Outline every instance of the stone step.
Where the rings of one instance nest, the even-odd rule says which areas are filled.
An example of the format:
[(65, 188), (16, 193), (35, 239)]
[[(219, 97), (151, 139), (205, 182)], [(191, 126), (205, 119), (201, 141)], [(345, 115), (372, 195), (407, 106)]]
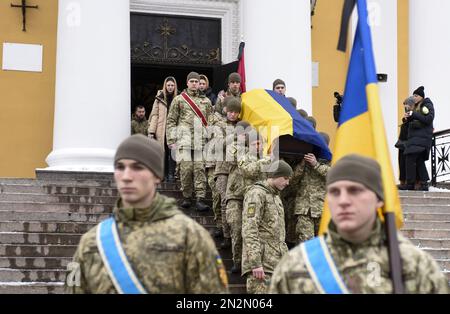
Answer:
[(0, 294), (62, 294), (65, 292), (64, 287), (64, 282), (35, 283), (37, 282), (0, 282)]
[(444, 221), (449, 221), (450, 219), (450, 213), (446, 214), (438, 213), (418, 213), (406, 212), (408, 213), (404, 213), (404, 217), (405, 221), (439, 221), (437, 220)]
[(405, 221), (403, 229), (449, 229), (450, 231), (450, 221), (425, 221), (427, 220), (420, 221), (414, 220), (416, 221), (411, 221), (407, 220), (409, 221)]
[(54, 233), (14, 233), (0, 232), (0, 243), (5, 244), (23, 244), (27, 245), (31, 244), (50, 245), (78, 245), (81, 236), (80, 234)]
[(0, 268), (0, 282), (60, 282), (65, 280), (66, 275), (66, 271), (52, 270), (51, 269), (47, 270), (22, 269), (18, 270), (5, 268)]
[(450, 238), (441, 238), (443, 239), (435, 238), (410, 238), (409, 240), (415, 245), (420, 248), (449, 248), (450, 250)]
[(77, 247), (77, 245), (51, 245), (53, 246), (45, 245), (27, 245), (5, 244), (0, 244), (0, 256), (7, 257), (73, 257)]
[(34, 211), (12, 210), (10, 211), (0, 211), (0, 221), (32, 221), (55, 222), (78, 222), (93, 223), (97, 223), (111, 216), (112, 215), (108, 213), (98, 214), (92, 214), (65, 212)]
[(422, 250), (430, 254), (433, 258), (437, 260), (440, 259), (450, 259), (450, 249), (432, 248), (423, 248)]
[(413, 196), (402, 198), (401, 199), (401, 204), (404, 205), (414, 204), (429, 205), (449, 205), (450, 203), (450, 195), (447, 197), (417, 197)]
[(399, 191), (399, 195), (402, 200), (402, 198), (411, 197), (424, 197), (422, 198), (429, 197), (450, 197), (450, 190), (446, 190), (448, 191), (435, 191), (429, 192), (431, 191), (426, 192), (422, 191)]
[(41, 212), (62, 212), (83, 213), (90, 214), (111, 213), (113, 209), (114, 205), (100, 205), (73, 203), (60, 203), (62, 204), (55, 203), (51, 204), (43, 202), (4, 202), (0, 201), (0, 211), (18, 211)]
[(23, 203), (27, 204), (32, 203), (57, 203), (78, 204), (107, 205), (114, 205), (117, 200), (117, 196), (89, 196), (67, 195), (52, 195), (31, 193), (27, 194), (19, 193), (2, 193), (0, 196), (0, 202), (3, 203), (11, 202), (12, 203)]
[(450, 214), (450, 205), (425, 205), (412, 204), (408, 205), (402, 205), (402, 209), (404, 213), (433, 213)]
[(59, 233), (72, 233), (81, 234), (85, 233), (95, 226), (97, 223), (86, 223), (64, 222), (55, 222), (23, 221), (2, 221), (0, 224), (0, 232), (16, 232), (39, 233), (48, 233), (52, 232)]
[(66, 270), (67, 264), (71, 262), (72, 257), (0, 257), (0, 268), (23, 269), (49, 269)]
[(450, 230), (448, 229), (426, 230), (428, 229), (402, 229), (401, 231), (404, 236), (408, 238), (450, 238)]

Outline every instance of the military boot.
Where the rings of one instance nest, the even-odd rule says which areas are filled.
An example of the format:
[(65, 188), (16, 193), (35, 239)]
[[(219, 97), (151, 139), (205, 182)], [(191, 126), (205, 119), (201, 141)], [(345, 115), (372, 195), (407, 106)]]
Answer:
[(214, 233), (214, 237), (217, 238), (222, 238), (223, 236), (223, 231), (219, 229), (217, 230), (215, 230)]
[(413, 184), (403, 184), (405, 185), (401, 185), (397, 188), (400, 190), (415, 190), (415, 185)]
[(184, 198), (182, 202), (181, 207), (185, 209), (189, 209), (190, 208), (192, 203), (191, 204), (191, 199), (189, 198)]
[(210, 210), (210, 207), (204, 203), (204, 200), (200, 198), (198, 198), (196, 203), (196, 207), (197, 211), (201, 212), (205, 212)]

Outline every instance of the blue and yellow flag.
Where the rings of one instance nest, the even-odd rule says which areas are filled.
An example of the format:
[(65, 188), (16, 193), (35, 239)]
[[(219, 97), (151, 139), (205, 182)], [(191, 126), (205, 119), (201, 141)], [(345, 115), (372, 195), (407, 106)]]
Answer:
[[(359, 19), (354, 40), (340, 116), (332, 162), (333, 164), (346, 155), (354, 153), (370, 157), (378, 161), (381, 167), (384, 193), (385, 197), (384, 206), (379, 213), (390, 212), (395, 212), (397, 229), (401, 227), (403, 223), (402, 211), (397, 187), (396, 187), (388, 149), (383, 119), (381, 110), (373, 50), (370, 29), (368, 22), (367, 5), (366, 0), (357, 0), (358, 15)], [(326, 232), (330, 218), (330, 213), (326, 201), (320, 227), (320, 234)]]
[(328, 147), (321, 135), (315, 131), (310, 122), (302, 117), (295, 109), (287, 98), (269, 90), (259, 89), (255, 89), (242, 94), (242, 104), (241, 119), (248, 122), (260, 132), (267, 141), (266, 153), (273, 140), (283, 135), (291, 135), (296, 139), (313, 145), (320, 158), (331, 160), (332, 156)]

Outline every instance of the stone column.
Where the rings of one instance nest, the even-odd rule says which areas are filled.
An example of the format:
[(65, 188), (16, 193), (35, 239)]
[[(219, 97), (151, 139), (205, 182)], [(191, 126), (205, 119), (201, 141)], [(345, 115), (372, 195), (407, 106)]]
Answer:
[(46, 170), (92, 171), (109, 172), (113, 170), (113, 158), (115, 150), (120, 142), (130, 134), (130, 11), (129, 0), (59, 0), (57, 48), (56, 85), (53, 150), (46, 159), (49, 166)]
[(246, 44), (245, 53), (247, 89), (259, 88), (272, 89), (272, 82), (279, 77), (285, 81), (287, 90), (286, 95), (296, 98), (300, 107), (312, 114), (312, 76), (311, 35), (310, 0), (287, 0), (283, 1), (261, 0), (244, 0), (243, 5), (243, 33)]

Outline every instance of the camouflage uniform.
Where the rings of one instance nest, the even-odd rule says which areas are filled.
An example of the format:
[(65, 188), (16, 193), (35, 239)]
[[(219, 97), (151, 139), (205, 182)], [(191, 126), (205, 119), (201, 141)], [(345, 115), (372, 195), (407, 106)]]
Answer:
[(216, 160), (216, 165), (214, 174), (216, 178), (216, 187), (217, 191), (220, 196), (220, 205), (222, 217), (222, 222), (224, 238), (230, 238), (230, 227), (227, 222), (226, 213), (226, 192), (229, 173), (232, 166), (236, 164), (232, 151), (232, 145), (235, 135), (234, 133), (228, 132), (227, 134), (227, 129), (235, 131), (233, 130), (238, 121), (231, 122), (224, 118), (215, 121), (214, 127), (219, 131), (216, 134), (216, 148), (222, 149), (223, 154), (217, 154), (216, 157), (220, 160)]
[(141, 120), (138, 120), (136, 116), (133, 114), (132, 120), (131, 123), (131, 135), (136, 134), (142, 134), (146, 136), (148, 135), (148, 121), (145, 117)]
[[(247, 151), (242, 158), (236, 158), (239, 160), (238, 165), (232, 167), (228, 178), (226, 196), (226, 214), (227, 222), (230, 227), (230, 232), (232, 243), (232, 252), (235, 265), (240, 265), (242, 260), (242, 215), (244, 194), (246, 189), (250, 187), (259, 180), (263, 180), (267, 177), (263, 171), (264, 166), (269, 165), (271, 161), (268, 157), (262, 159), (258, 159), (257, 156)], [(235, 153), (237, 157), (239, 156), (239, 151), (235, 148)]]
[(286, 240), (286, 242), (293, 246), (297, 243), (298, 238), (296, 234), (296, 230), (297, 218), (295, 215), (296, 201), (297, 196), (301, 194), (301, 193), (305, 188), (306, 181), (302, 180), (304, 172), (305, 167), (305, 163), (304, 159), (299, 162), (296, 160), (285, 160), (292, 168), (294, 172), (290, 180), (290, 184), (281, 192), (281, 197), (285, 211)]
[[(207, 135), (206, 127), (205, 129), (200, 120), (182, 96), (179, 95), (174, 98), (170, 107), (167, 119), (167, 145), (176, 144), (177, 154), (176, 158), (180, 168), (181, 186), (184, 198), (191, 198), (193, 193), (193, 187), (197, 198), (204, 199), (206, 195), (206, 180), (205, 167), (203, 155), (203, 149)], [(192, 99), (208, 121), (212, 110), (211, 104), (208, 98), (196, 92), (184, 90)]]
[[(215, 111), (216, 112), (223, 116), (226, 116), (223, 111), (224, 107), (224, 102), (218, 96), (217, 99), (216, 103), (214, 107)], [(224, 100), (227, 97), (231, 96), (236, 97), (240, 100), (241, 100), (241, 92), (239, 92), (236, 94), (233, 93), (229, 90), (228, 89), (224, 96)]]
[(308, 240), (318, 235), (324, 200), (326, 192), (326, 176), (330, 167), (330, 163), (320, 158), (314, 168), (308, 164), (304, 167), (303, 175), (301, 180), (303, 181), (302, 188), (298, 190), (297, 196), (295, 200), (295, 207), (294, 212), (296, 224), (295, 234), (297, 240), (297, 244)]
[[(197, 223), (177, 209), (176, 200), (156, 193), (155, 197), (150, 207), (145, 209), (123, 208), (119, 199), (113, 214), (116, 221), (119, 235), (125, 252), (135, 273), (148, 293), (227, 293), (227, 280), (223, 264), (212, 240), (207, 231)], [(67, 288), (70, 293), (87, 293), (108, 294), (117, 292), (104, 265), (96, 243), (97, 226), (83, 235), (74, 257), (74, 262), (78, 263), (81, 271), (80, 285)]]
[[(255, 183), (246, 193), (244, 199), (244, 203), (242, 227), (243, 248), (242, 261), (242, 275), (247, 275), (247, 293), (266, 292), (268, 288), (268, 280), (271, 274), (282, 257), (288, 250), (285, 240), (284, 211), (278, 190), (269, 186), (268, 180)], [(255, 280), (253, 277), (252, 270), (259, 267), (263, 267), (264, 271), (268, 276), (265, 281)]]
[[(367, 240), (360, 244), (351, 244), (343, 239), (336, 231), (335, 225), (331, 222), (329, 228), (329, 233), (325, 239), (336, 266), (345, 284), (351, 293), (393, 293), (392, 281), (389, 276), (390, 270), (384, 227), (378, 218), (373, 231)], [(408, 240), (398, 233), (399, 247), (402, 260), (404, 286), (406, 293), (448, 293), (448, 282), (444, 274), (439, 270), (439, 266), (428, 254), (416, 247)], [(282, 258), (273, 275), (269, 293), (283, 293), (304, 294), (319, 293), (307, 269), (299, 245)]]

